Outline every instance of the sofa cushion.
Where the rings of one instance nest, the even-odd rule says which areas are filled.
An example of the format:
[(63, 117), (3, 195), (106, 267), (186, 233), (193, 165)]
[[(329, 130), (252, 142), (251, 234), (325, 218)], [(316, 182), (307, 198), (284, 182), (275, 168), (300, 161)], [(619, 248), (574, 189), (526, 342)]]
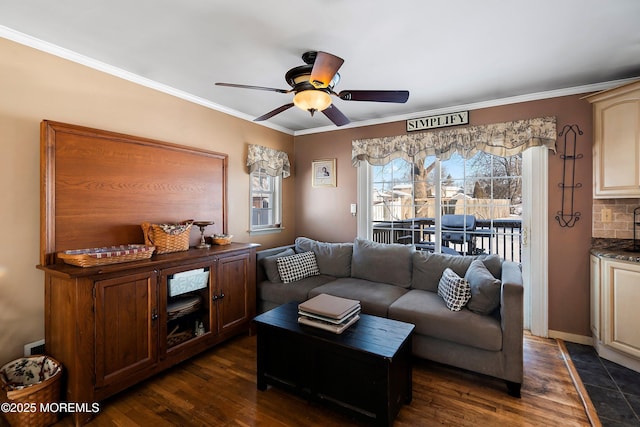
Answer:
[(267, 301), (276, 305), (284, 304), (292, 301), (299, 302), (303, 302), (309, 298), (308, 292), (314, 288), (334, 280), (333, 276), (319, 275), (305, 278), (295, 282), (286, 284), (282, 282), (275, 283), (268, 281), (264, 281), (258, 284), (257, 289), (257, 299), (263, 301)]
[(467, 308), (472, 311), (482, 314), (490, 314), (500, 305), (500, 295), (501, 281), (493, 276), (482, 261), (478, 260), (474, 260), (466, 271), (465, 278), (470, 285), (471, 297), (467, 304)]
[(447, 307), (453, 311), (460, 311), (467, 303), (471, 297), (471, 292), (469, 284), (465, 279), (459, 276), (449, 268), (446, 268), (439, 282), (437, 294), (443, 298)]
[(449, 310), (442, 299), (436, 293), (422, 290), (410, 290), (390, 305), (388, 312), (388, 318), (415, 324), (416, 328), (414, 334), (428, 336), (490, 351), (500, 351), (502, 347), (502, 333), (499, 321), (490, 316), (486, 316), (475, 313), (465, 308), (457, 312)]
[(262, 265), (266, 275), (269, 280), (274, 283), (278, 283), (282, 282), (278, 269), (278, 267), (276, 259), (281, 257), (290, 256), (296, 254), (292, 248), (289, 248), (279, 253), (262, 259)]
[(318, 267), (320, 274), (324, 274), (336, 277), (351, 277), (351, 266), (353, 247), (353, 243), (331, 243), (321, 242), (304, 237), (298, 237), (295, 241), (295, 248), (298, 253), (311, 251), (315, 254)]
[(339, 278), (335, 280), (314, 288), (309, 293), (309, 298), (313, 297), (322, 293), (350, 299), (359, 300), (361, 304), (363, 313), (384, 317), (387, 317), (387, 310), (390, 304), (407, 292), (407, 289), (393, 285), (354, 278)]
[(276, 259), (279, 273), (283, 283), (291, 283), (307, 277), (318, 275), (320, 274), (318, 268), (315, 257), (314, 252), (303, 252), (305, 253), (295, 254), (290, 256), (280, 257)]
[(412, 255), (415, 251), (412, 245), (388, 244), (384, 244), (362, 239), (355, 239), (353, 249), (353, 253), (351, 269), (351, 276), (353, 277), (377, 282), (386, 283), (407, 288), (411, 286), (412, 266)]
[(472, 261), (477, 259), (481, 260), (493, 275), (497, 278), (501, 277), (501, 260), (499, 256), (495, 254), (487, 255), (486, 254), (475, 256), (465, 256), (437, 253), (431, 253), (427, 251), (417, 251), (413, 253), (412, 265), (413, 267), (411, 288), (437, 292), (439, 282), (445, 269), (449, 268), (463, 278)]

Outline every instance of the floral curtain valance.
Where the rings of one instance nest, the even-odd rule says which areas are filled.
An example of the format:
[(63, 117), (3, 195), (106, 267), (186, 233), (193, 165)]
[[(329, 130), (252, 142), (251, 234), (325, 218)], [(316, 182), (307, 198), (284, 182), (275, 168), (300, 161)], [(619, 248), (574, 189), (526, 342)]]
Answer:
[(248, 148), (247, 165), (250, 173), (263, 168), (269, 176), (281, 176), (284, 178), (290, 177), (290, 164), (287, 153), (282, 151), (276, 150), (271, 148), (258, 145), (250, 144)]
[(556, 117), (544, 117), (485, 125), (461, 127), (389, 137), (357, 140), (352, 141), (352, 165), (357, 166), (362, 159), (373, 165), (383, 165), (397, 158), (402, 158), (411, 162), (423, 160), (428, 156), (435, 156), (442, 160), (447, 160), (455, 151), (465, 158), (470, 158), (480, 151), (503, 157), (507, 157), (518, 154), (530, 147), (539, 146), (545, 146), (555, 152), (556, 130)]

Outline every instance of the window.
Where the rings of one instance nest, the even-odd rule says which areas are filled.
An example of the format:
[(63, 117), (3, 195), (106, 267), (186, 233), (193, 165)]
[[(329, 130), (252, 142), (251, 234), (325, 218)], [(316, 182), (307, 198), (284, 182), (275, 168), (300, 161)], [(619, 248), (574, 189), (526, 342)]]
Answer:
[(258, 231), (278, 229), (281, 227), (282, 197), (281, 199), (282, 187), (282, 180), (281, 176), (271, 176), (266, 173), (265, 169), (260, 168), (250, 173), (251, 193), (251, 206), (250, 204), (251, 218), (250, 231)]
[(253, 144), (248, 144), (247, 165), (250, 177), (250, 232), (279, 232), (282, 228), (282, 180), (290, 175), (290, 163), (286, 152)]
[[(473, 225), (466, 223), (466, 230), (462, 239), (445, 242), (459, 252), (464, 251), (474, 253), (496, 253), (505, 259), (521, 262), (522, 194), (522, 154), (509, 157), (502, 157), (480, 152), (471, 158), (466, 160), (456, 154), (448, 160), (441, 162), (440, 182), (443, 186), (441, 215), (450, 214), (463, 215), (475, 222)], [(445, 224), (443, 219), (443, 229)]]
[[(400, 158), (394, 160), (383, 166), (370, 166), (370, 222), (372, 238), (378, 242), (416, 244), (433, 251), (438, 235), (444, 251), (452, 250), (464, 254), (497, 253), (507, 259), (520, 262), (520, 239), (522, 204), (522, 156), (501, 157), (480, 152), (468, 160), (454, 153), (449, 160), (439, 161), (433, 156), (427, 157), (424, 162), (412, 163)], [(440, 227), (436, 226), (438, 215), (441, 221)], [(453, 225), (450, 221), (462, 221)]]

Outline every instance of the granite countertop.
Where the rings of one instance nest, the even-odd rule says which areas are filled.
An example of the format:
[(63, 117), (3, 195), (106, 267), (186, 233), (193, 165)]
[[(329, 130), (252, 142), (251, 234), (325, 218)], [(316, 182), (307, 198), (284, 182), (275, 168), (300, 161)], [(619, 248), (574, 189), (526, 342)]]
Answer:
[(629, 239), (616, 239), (592, 238), (591, 254), (600, 257), (611, 258), (623, 261), (637, 262), (640, 263), (640, 251), (633, 251), (634, 245), (633, 240)]

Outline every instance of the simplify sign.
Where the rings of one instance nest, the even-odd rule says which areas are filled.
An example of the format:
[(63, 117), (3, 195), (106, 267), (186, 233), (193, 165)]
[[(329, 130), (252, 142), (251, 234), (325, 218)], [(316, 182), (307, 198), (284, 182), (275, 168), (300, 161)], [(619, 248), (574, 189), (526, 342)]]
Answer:
[(422, 118), (407, 120), (407, 131), (413, 131), (458, 125), (467, 124), (469, 123), (469, 114), (467, 110), (462, 112), (458, 112)]

